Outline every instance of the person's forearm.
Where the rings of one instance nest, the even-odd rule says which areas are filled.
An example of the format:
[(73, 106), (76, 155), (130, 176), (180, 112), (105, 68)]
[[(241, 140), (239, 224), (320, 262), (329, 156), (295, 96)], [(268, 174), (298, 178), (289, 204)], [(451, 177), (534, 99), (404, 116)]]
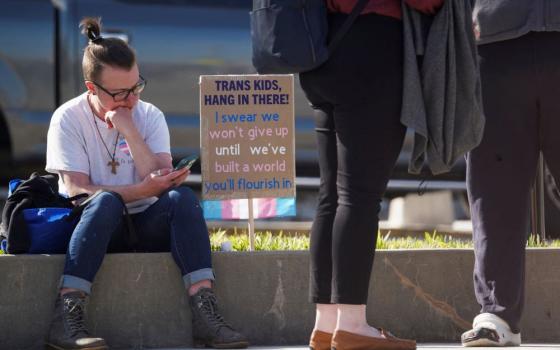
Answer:
[(161, 164), (157, 156), (152, 152), (143, 139), (139, 133), (136, 131), (127, 135), (126, 140), (132, 156), (134, 160), (135, 167), (140, 177), (143, 178), (147, 176), (154, 171), (165, 167), (165, 165)]
[(85, 185), (73, 185), (67, 189), (70, 196), (74, 196), (79, 194), (86, 193), (90, 195), (101, 189), (113, 191), (119, 193), (123, 199), (125, 203), (131, 202), (142, 199), (157, 195), (155, 193), (151, 193), (145, 189), (141, 182), (137, 184), (117, 186), (113, 186)]

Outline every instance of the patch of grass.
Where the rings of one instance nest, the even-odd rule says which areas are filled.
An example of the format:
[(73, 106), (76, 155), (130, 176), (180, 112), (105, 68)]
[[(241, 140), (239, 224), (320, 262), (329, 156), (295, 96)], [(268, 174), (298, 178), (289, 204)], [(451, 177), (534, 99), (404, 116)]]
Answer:
[[(380, 250), (401, 249), (427, 249), (431, 248), (450, 249), (473, 249), (473, 241), (454, 238), (447, 235), (440, 234), (434, 231), (433, 233), (426, 232), (423, 238), (405, 237), (399, 237), (393, 238), (390, 233), (383, 236), (379, 235), (376, 249)], [(274, 234), (270, 232), (257, 232), (255, 235), (255, 250), (259, 251), (266, 250), (309, 250), (309, 238), (306, 236), (299, 236), (285, 235), (280, 232), (279, 234)], [(249, 243), (247, 234), (226, 235), (226, 231), (218, 230), (210, 234), (211, 248), (214, 251), (220, 251), (222, 243), (227, 241), (231, 242), (233, 251), (247, 251), (249, 247)], [(539, 236), (531, 236), (526, 245), (531, 248), (560, 248), (560, 240), (542, 241)]]
[(384, 236), (379, 235), (377, 242), (376, 249), (380, 250), (399, 249), (421, 249), (434, 248), (457, 249), (472, 248), (472, 241), (454, 238), (450, 236), (439, 234), (436, 231), (431, 234), (426, 232), (423, 238), (409, 237), (400, 237), (392, 238), (390, 232)]
[[(270, 232), (260, 232), (255, 234), (255, 250), (309, 250), (309, 238), (304, 236), (286, 236), (281, 233), (277, 234), (273, 234)], [(222, 243), (227, 241), (231, 242), (232, 248), (235, 251), (249, 251), (249, 244), (248, 235), (238, 234), (240, 235), (226, 235), (226, 231), (217, 231), (211, 234), (210, 239), (212, 251), (220, 251)]]
[(560, 239), (542, 241), (539, 235), (531, 235), (528, 240), (527, 245), (528, 247), (533, 248), (560, 248)]

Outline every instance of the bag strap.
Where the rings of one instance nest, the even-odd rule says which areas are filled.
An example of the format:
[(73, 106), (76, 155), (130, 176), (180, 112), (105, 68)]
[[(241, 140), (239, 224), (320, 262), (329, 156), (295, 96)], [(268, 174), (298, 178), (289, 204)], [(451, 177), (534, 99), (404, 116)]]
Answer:
[(68, 198), (66, 198), (64, 200), (70, 203), (76, 200), (82, 199), (83, 198), (87, 198), (89, 195), (86, 193), (82, 193)]
[(342, 39), (346, 34), (359, 15), (365, 7), (369, 0), (359, 0), (356, 4), (346, 20), (341, 27), (334, 36), (332, 40), (328, 45), (328, 52), (330, 57)]
[[(129, 238), (129, 246), (136, 252), (138, 249), (138, 237), (131, 218), (127, 207), (123, 200), (123, 206), (125, 214), (125, 221), (126, 221)], [(122, 198), (119, 194), (120, 199), (122, 200)]]

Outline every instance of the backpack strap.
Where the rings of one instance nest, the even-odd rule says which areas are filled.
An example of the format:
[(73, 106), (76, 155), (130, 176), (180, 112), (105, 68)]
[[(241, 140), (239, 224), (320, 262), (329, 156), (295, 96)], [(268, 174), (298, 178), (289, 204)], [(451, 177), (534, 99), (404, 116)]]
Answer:
[(71, 205), (72, 209), (76, 207), (71, 203), (77, 200), (79, 200), (83, 198), (87, 198), (89, 195), (86, 193), (82, 193), (71, 197), (66, 198), (61, 195), (60, 201), (65, 203)]
[(356, 4), (346, 20), (336, 33), (331, 41), (328, 45), (329, 58), (337, 47), (342, 39), (348, 31), (359, 15), (365, 7), (369, 0), (359, 0)]

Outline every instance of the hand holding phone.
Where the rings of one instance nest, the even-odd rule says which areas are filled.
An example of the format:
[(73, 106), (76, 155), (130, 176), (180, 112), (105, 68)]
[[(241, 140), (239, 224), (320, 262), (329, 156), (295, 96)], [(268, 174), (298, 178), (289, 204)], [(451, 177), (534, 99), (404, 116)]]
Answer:
[(198, 155), (191, 155), (180, 160), (177, 164), (173, 169), (173, 171), (176, 171), (185, 168), (190, 169), (198, 159), (199, 158)]

